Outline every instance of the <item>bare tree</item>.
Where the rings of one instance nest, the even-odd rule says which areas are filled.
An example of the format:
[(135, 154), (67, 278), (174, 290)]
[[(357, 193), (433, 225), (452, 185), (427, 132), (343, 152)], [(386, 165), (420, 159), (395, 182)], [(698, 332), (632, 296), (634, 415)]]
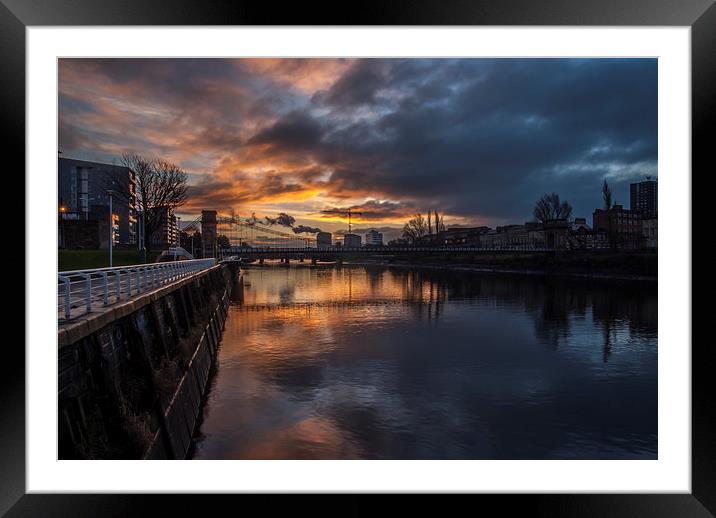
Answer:
[(415, 244), (419, 242), (427, 235), (428, 231), (427, 221), (421, 214), (417, 214), (414, 218), (410, 219), (403, 227), (403, 237), (411, 243)]
[(613, 205), (612, 197), (612, 193), (611, 189), (608, 184), (605, 177), (602, 188), (602, 193), (604, 205), (604, 209), (607, 210), (611, 209)]
[(145, 249), (150, 252), (151, 236), (162, 226), (162, 211), (168, 209), (170, 213), (185, 203), (188, 195), (187, 174), (175, 164), (162, 159), (151, 160), (133, 153), (122, 155), (122, 164), (135, 172), (137, 206), (142, 215), (144, 242)]
[(543, 223), (550, 220), (563, 219), (569, 220), (572, 213), (572, 207), (567, 200), (562, 202), (556, 193), (544, 194), (536, 203), (534, 210), (534, 217), (538, 222)]
[(604, 209), (606, 213), (607, 233), (610, 249), (616, 249), (617, 245), (617, 238), (612, 221), (613, 216), (610, 210), (615, 206), (616, 202), (613, 198), (611, 189), (608, 184), (605, 177), (602, 188), (602, 193), (604, 205)]
[(442, 232), (446, 230), (443, 220), (443, 216), (439, 216), (438, 212), (439, 211), (435, 210), (435, 221), (436, 233)]

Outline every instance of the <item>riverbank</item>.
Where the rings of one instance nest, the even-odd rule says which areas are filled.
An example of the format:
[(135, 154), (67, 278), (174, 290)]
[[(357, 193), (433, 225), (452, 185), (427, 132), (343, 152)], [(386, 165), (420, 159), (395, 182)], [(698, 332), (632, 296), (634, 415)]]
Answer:
[[(513, 253), (457, 255), (447, 258), (443, 256), (427, 256), (408, 258), (389, 256), (355, 259), (346, 259), (343, 264), (349, 265), (378, 266), (419, 269), (436, 269), (440, 270), (540, 276), (614, 280), (630, 280), (644, 282), (656, 282), (658, 278), (658, 255), (654, 252), (572, 252), (553, 254)], [(249, 263), (243, 267), (262, 267), (257, 264)], [(311, 267), (310, 263), (295, 263)], [(330, 262), (322, 266), (332, 266)]]

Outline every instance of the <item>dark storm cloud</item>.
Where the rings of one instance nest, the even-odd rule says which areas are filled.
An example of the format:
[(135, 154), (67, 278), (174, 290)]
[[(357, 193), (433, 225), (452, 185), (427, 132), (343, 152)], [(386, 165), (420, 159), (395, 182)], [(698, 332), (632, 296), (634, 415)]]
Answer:
[(271, 146), (280, 148), (283, 152), (288, 151), (290, 152), (298, 150), (309, 150), (318, 145), (322, 135), (322, 131), (319, 122), (307, 114), (299, 111), (292, 111), (276, 122), (269, 127), (259, 132), (249, 139), (247, 145), (256, 145), (267, 144)]
[(390, 68), (388, 61), (367, 59), (356, 62), (328, 91), (317, 94), (314, 99), (319, 102), (323, 102), (343, 108), (350, 106), (372, 103), (385, 84)]
[[(380, 157), (366, 167), (352, 167), (344, 140), (339, 145), (343, 150), (343, 166), (330, 179), (347, 189), (363, 191), (375, 187), (397, 199), (411, 197), (455, 213), (506, 219), (529, 218), (533, 201), (544, 192), (557, 191), (574, 204), (577, 214), (586, 215), (599, 203), (599, 184), (606, 175), (625, 199), (627, 183), (645, 174), (656, 174), (657, 152), (657, 60), (552, 60), (470, 60), (460, 63), (460, 75), (446, 66), (399, 101), (399, 106), (369, 123), (359, 122), (350, 131), (382, 136), (355, 143), (360, 150), (369, 141), (367, 156)], [(453, 73), (449, 94), (445, 94), (443, 74)], [(400, 85), (373, 83), (373, 89), (400, 89)], [(405, 82), (416, 81), (407, 69), (402, 73)], [(325, 150), (329, 157), (336, 149)]]
[[(330, 180), (337, 197), (343, 193), (380, 193), (385, 197), (415, 200), (419, 207), (438, 208), (451, 213), (505, 220), (530, 218), (532, 203), (544, 192), (556, 191), (573, 203), (576, 213), (587, 216), (599, 202), (599, 185), (605, 176), (625, 198), (626, 184), (646, 174), (656, 174), (657, 146), (657, 65), (655, 60), (608, 59), (604, 60), (509, 59), (444, 61), (402, 60), (365, 60), (357, 62), (328, 90), (315, 94), (305, 113), (292, 112), (252, 139), (252, 143), (263, 143), (292, 153), (309, 155), (333, 171)], [(309, 110), (328, 105), (334, 115), (359, 108), (374, 111), (376, 116), (345, 121), (340, 117), (325, 117), (320, 124), (308, 114)]]
[(332, 214), (343, 211), (350, 210), (355, 213), (360, 215), (360, 220), (378, 220), (393, 219), (402, 217), (411, 216), (417, 211), (415, 207), (412, 203), (399, 202), (370, 200), (362, 204), (345, 207), (332, 207), (323, 211), (325, 217), (331, 217)]

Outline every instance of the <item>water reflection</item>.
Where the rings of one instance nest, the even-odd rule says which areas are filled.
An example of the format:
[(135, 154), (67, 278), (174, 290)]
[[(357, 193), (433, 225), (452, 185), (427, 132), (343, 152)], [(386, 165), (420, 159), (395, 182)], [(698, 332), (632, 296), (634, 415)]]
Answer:
[(656, 458), (657, 302), (655, 285), (555, 280), (467, 273), (346, 266), (247, 269), (242, 275), (241, 294), (234, 295), (219, 355), (219, 369), (208, 399), (200, 435), (195, 445), (195, 458)]

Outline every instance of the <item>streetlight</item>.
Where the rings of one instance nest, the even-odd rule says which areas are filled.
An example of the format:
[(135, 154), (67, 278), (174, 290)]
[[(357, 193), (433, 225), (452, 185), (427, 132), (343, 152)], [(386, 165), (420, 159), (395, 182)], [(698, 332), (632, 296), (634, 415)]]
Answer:
[(60, 219), (59, 229), (58, 233), (59, 235), (58, 243), (61, 248), (65, 248), (65, 220), (64, 215), (67, 209), (62, 204), (59, 208), (59, 214), (60, 212), (59, 221)]
[(138, 227), (137, 233), (138, 235), (138, 243), (139, 259), (140, 263), (146, 263), (145, 233), (145, 216), (144, 212), (138, 209), (137, 211)]
[(109, 267), (111, 268), (113, 265), (113, 256), (112, 258), (113, 250), (113, 239), (114, 235), (113, 228), (113, 221), (112, 198), (114, 191), (112, 190), (106, 190), (109, 197)]

